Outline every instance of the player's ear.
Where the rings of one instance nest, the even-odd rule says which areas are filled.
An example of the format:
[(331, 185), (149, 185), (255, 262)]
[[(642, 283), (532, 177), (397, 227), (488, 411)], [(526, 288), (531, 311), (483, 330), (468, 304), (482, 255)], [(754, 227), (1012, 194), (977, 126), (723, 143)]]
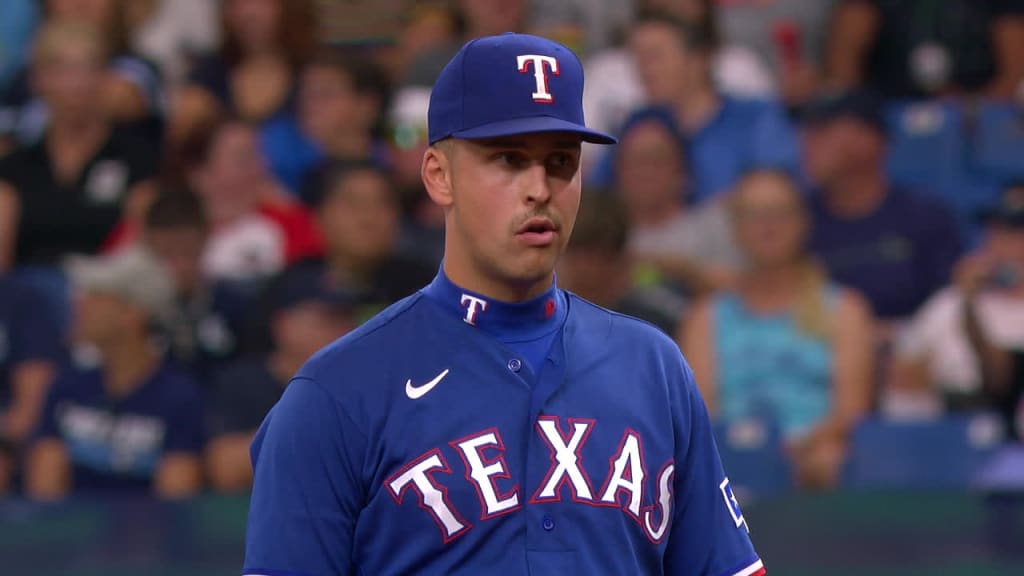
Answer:
[(444, 208), (452, 204), (452, 182), (451, 165), (452, 145), (443, 141), (436, 145), (428, 147), (424, 155), (421, 170), (421, 176), (426, 190), (432, 201)]

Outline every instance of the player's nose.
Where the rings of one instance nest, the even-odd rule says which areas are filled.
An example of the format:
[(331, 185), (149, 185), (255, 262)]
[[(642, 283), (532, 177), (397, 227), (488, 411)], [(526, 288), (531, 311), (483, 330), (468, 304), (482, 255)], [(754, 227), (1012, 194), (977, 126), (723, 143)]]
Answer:
[(551, 191), (547, 171), (543, 165), (535, 165), (524, 171), (523, 178), (523, 185), (527, 202), (530, 203), (545, 203), (549, 201), (551, 197)]

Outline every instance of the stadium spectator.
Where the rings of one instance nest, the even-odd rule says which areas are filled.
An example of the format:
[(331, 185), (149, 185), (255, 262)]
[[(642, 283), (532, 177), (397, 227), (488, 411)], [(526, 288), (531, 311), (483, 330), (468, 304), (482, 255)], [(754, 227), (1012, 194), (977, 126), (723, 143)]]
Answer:
[(950, 0), (940, 3), (929, 0), (842, 0), (836, 9), (834, 33), (830, 35), (827, 66), (831, 78), (839, 88), (869, 87), (890, 99), (905, 99), (970, 94), (980, 94), (998, 98), (1011, 98), (1020, 93), (1024, 72), (1024, 4), (1018, 0)]
[(205, 126), (194, 132), (179, 148), (178, 165), (170, 171), (180, 173), (201, 198), (210, 233), (202, 260), (203, 275), (209, 280), (233, 282), (242, 289), (247, 285), (255, 286), (290, 263), (322, 253), (322, 241), (312, 216), (304, 206), (288, 197), (270, 175), (258, 145), (258, 136), (251, 125), (241, 121), (229, 119)]
[(934, 391), (940, 395), (946, 408), (953, 411), (1000, 408), (1012, 415), (1016, 407), (1016, 399), (1007, 384), (1011, 377), (1012, 367), (1008, 351), (1024, 349), (1024, 184), (1007, 189), (999, 206), (987, 215), (986, 238), (979, 249), (966, 257), (957, 265), (953, 283), (933, 296), (916, 314), (897, 340), (895, 360), (898, 379), (894, 384), (907, 391)]
[(720, 33), (724, 43), (740, 46), (753, 53), (766, 68), (769, 76), (776, 79), (778, 95), (790, 108), (797, 108), (811, 99), (821, 85), (825, 59), (825, 48), (831, 29), (832, 14), (838, 0), (729, 0), (716, 3)]
[(57, 319), (50, 306), (34, 291), (21, 284), (11, 274), (0, 274), (0, 495), (7, 492), (23, 443), (36, 427), (51, 379), (62, 357), (62, 341)]
[(380, 53), (381, 63), (387, 71), (392, 85), (398, 86), (414, 72), (410, 69), (421, 56), (455, 42), (459, 32), (460, 22), (455, 3), (445, 0), (418, 0), (414, 2), (406, 2), (407, 9), (393, 46), (390, 51)]
[(440, 265), (443, 256), (444, 234), (444, 209), (430, 200), (423, 186), (421, 174), (423, 156), (428, 147), (427, 116), (430, 89), (422, 87), (409, 86), (400, 89), (392, 102), (388, 117), (389, 144), (391, 161), (390, 170), (401, 199), (405, 220), (400, 251), (428, 263), (435, 268)]
[[(659, 12), (669, 15), (698, 30), (708, 38), (710, 57), (710, 74), (714, 85), (722, 94), (739, 98), (772, 98), (776, 92), (776, 80), (755, 52), (734, 42), (724, 42), (720, 37), (718, 12), (722, 9), (714, 5), (713, 0), (641, 0), (637, 5), (640, 23)], [(631, 112), (643, 107), (648, 100), (638, 72), (637, 57), (631, 52), (629, 44), (598, 52), (585, 60), (587, 82), (585, 87), (584, 104), (588, 125), (593, 124), (595, 128), (613, 133), (617, 131)], [(628, 37), (629, 30), (625, 29), (623, 34)]]
[[(138, 4), (137, 0), (105, 0), (86, 2), (71, 0), (48, 0), (42, 2), (44, 23), (70, 22), (95, 28), (102, 45), (102, 52), (107, 73), (101, 76), (100, 103), (105, 114), (117, 123), (136, 131), (139, 137), (158, 144), (163, 134), (163, 108), (165, 96), (159, 71), (155, 65), (136, 54), (131, 46), (128, 16), (131, 7)], [(0, 125), (0, 136), (10, 145), (35, 143), (44, 134), (52, 114), (29, 69), (24, 69), (0, 95), (0, 106), (4, 120)]]
[(726, 197), (715, 198), (697, 207), (688, 206), (687, 199), (690, 182), (685, 142), (671, 114), (661, 109), (650, 109), (634, 116), (624, 128), (616, 151), (615, 190), (623, 199), (630, 220), (629, 249), (636, 263), (649, 265), (683, 292), (692, 295), (727, 286), (743, 265), (743, 257), (733, 238)]
[(102, 43), (95, 30), (85, 24), (62, 21), (45, 23), (38, 35), (33, 56), (34, 81), (49, 112), (50, 119), (43, 137), (35, 143), (19, 147), (0, 162), (0, 267), (55, 264), (67, 253), (97, 253), (121, 220), (138, 223), (153, 195), (157, 156), (153, 143), (139, 139), (113, 124), (111, 118), (103, 113), (104, 72)]
[(388, 166), (388, 149), (380, 138), (381, 117), (387, 103), (388, 85), (382, 71), (367, 59), (344, 55), (334, 50), (320, 52), (311, 59), (301, 74), (295, 114), (278, 115), (265, 123), (260, 135), (263, 152), (275, 177), (294, 194), (300, 194), (306, 182), (310, 175), (333, 159), (346, 160), (371, 160), (382, 166)]
[(170, 498), (194, 495), (201, 487), (200, 451), (203, 443), (203, 403), (197, 383), (165, 360), (152, 339), (152, 331), (170, 312), (174, 300), (173, 280), (158, 260), (139, 246), (99, 257), (80, 257), (70, 262), (67, 269), (76, 293), (75, 341), (95, 351), (94, 363), (81, 358), (62, 369), (51, 386), (38, 430), (27, 456), (25, 487), (30, 498), (54, 500), (70, 494), (151, 493)]
[(437, 271), (436, 267), (424, 264), (421, 260), (400, 252), (401, 214), (397, 192), (388, 174), (370, 162), (341, 162), (331, 166), (318, 197), (314, 199), (317, 222), (324, 235), (325, 253), (323, 257), (310, 259), (296, 263), (270, 284), (264, 294), (260, 321), (262, 325), (249, 330), (260, 342), (254, 340), (254, 349), (266, 349), (269, 317), (268, 310), (282, 286), (286, 286), (288, 277), (293, 274), (307, 275), (309, 269), (323, 273), (353, 297), (355, 318), (360, 323), (393, 302), (412, 294), (427, 284)]
[(646, 278), (636, 272), (627, 248), (630, 226), (625, 204), (618, 196), (604, 192), (591, 191), (584, 195), (569, 244), (558, 266), (558, 281), (560, 286), (598, 305), (648, 321), (668, 334), (672, 334), (684, 310), (685, 301), (678, 293), (654, 278)]
[(249, 447), (254, 434), (268, 412), (279, 399), (289, 381), (307, 359), (321, 348), (354, 328), (350, 297), (323, 271), (308, 267), (286, 275), (278, 288), (270, 311), (271, 349), (268, 355), (242, 358), (227, 366), (216, 379), (210, 398), (207, 423), (210, 439), (204, 456), (207, 475), (214, 490), (228, 492), (241, 491), (249, 488), (252, 480)]
[(406, 70), (407, 74), (400, 84), (404, 86), (414, 86), (431, 87), (442, 69), (466, 42), (479, 37), (499, 34), (507, 32), (524, 32), (528, 22), (528, 0), (457, 0), (457, 5), (459, 18), (457, 27), (460, 33), (453, 41), (419, 55), (411, 61)]
[(209, 0), (129, 0), (124, 3), (125, 17), (127, 22), (134, 51), (155, 64), (160, 71), (166, 85), (173, 89), (184, 81), (193, 61), (199, 56), (216, 49), (220, 34), (217, 16), (217, 3)]
[(258, 125), (278, 114), (286, 113), (294, 109), (295, 91), (299, 72), (315, 48), (316, 36), (313, 0), (225, 0), (221, 5), (221, 45), (219, 51), (200, 60), (190, 74), (186, 84), (175, 96), (170, 128), (173, 141), (180, 141), (197, 128), (224, 115), (237, 117)]
[(813, 186), (811, 248), (837, 282), (856, 289), (867, 298), (879, 320), (894, 321), (907, 318), (934, 292), (948, 283), (951, 271), (962, 250), (958, 227), (951, 210), (940, 202), (891, 185), (886, 176), (885, 155), (886, 136), (882, 105), (874, 95), (864, 92), (847, 92), (823, 96), (807, 108), (804, 157), (807, 176)]
[(733, 290), (714, 295), (698, 304), (681, 331), (680, 344), (686, 354), (713, 418), (724, 423), (767, 419), (779, 427), (794, 465), (798, 481), (806, 487), (825, 487), (835, 485), (848, 431), (869, 408), (873, 360), (872, 319), (867, 305), (858, 294), (835, 285), (813, 261), (804, 246), (811, 218), (792, 179), (779, 172), (753, 172), (739, 183), (734, 202), (736, 236), (750, 263)]
[(201, 260), (206, 246), (209, 233), (201, 202), (189, 188), (167, 188), (162, 190), (146, 214), (141, 240), (165, 265), (173, 277), (176, 296), (174, 312), (167, 320), (167, 341), (170, 357), (182, 365), (190, 369), (201, 385), (206, 386), (217, 369), (234, 358), (241, 342), (240, 332), (249, 298), (223, 283), (210, 282), (202, 273)]
[[(706, 29), (685, 23), (668, 14), (651, 13), (640, 16), (631, 33), (630, 44), (647, 101), (653, 106), (669, 108), (690, 143), (689, 151), (693, 173), (690, 191), (691, 201), (698, 203), (728, 190), (742, 173), (758, 168), (778, 168), (798, 173), (798, 149), (796, 137), (781, 106), (768, 101), (739, 99), (722, 94), (715, 86), (711, 74), (711, 59), (714, 47)], [(597, 167), (594, 184), (608, 184), (612, 165), (611, 157), (606, 155), (606, 161)]]
[[(624, 28), (632, 18), (635, 1), (630, 0), (529, 0), (529, 14), (531, 15), (530, 32), (559, 42), (567, 46), (582, 58), (612, 46), (621, 38)], [(686, 1), (681, 3), (690, 4), (695, 2)]]

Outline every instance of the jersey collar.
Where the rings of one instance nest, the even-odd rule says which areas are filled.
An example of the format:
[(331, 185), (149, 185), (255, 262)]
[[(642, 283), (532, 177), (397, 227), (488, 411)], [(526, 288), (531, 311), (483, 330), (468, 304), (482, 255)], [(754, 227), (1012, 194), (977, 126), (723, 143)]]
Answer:
[(564, 292), (558, 289), (555, 282), (542, 294), (525, 302), (511, 303), (497, 300), (458, 286), (448, 279), (442, 269), (423, 291), (428, 298), (469, 325), (480, 328), (497, 336), (504, 341), (529, 340), (554, 329), (561, 325), (566, 316), (566, 301)]

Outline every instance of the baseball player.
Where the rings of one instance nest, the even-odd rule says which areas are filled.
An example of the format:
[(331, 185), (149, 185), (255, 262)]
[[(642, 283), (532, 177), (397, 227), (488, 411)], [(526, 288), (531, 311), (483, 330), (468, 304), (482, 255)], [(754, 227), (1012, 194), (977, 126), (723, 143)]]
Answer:
[(566, 47), (536, 36), (509, 34), (472, 40), (459, 51), (438, 77), (429, 102), (429, 148), (423, 158), (422, 177), (430, 197), (446, 210), (445, 261), (433, 282), (315, 355), (297, 374), (258, 431), (251, 449), (255, 472), (248, 527), (244, 574), (272, 576), (433, 574), (758, 576), (765, 573), (719, 460), (707, 414), (690, 371), (675, 344), (652, 326), (593, 305), (556, 287), (552, 270), (571, 233), (581, 194), (580, 167), (581, 142), (614, 143), (613, 137), (585, 128), (582, 110), (583, 72), (577, 57)]

